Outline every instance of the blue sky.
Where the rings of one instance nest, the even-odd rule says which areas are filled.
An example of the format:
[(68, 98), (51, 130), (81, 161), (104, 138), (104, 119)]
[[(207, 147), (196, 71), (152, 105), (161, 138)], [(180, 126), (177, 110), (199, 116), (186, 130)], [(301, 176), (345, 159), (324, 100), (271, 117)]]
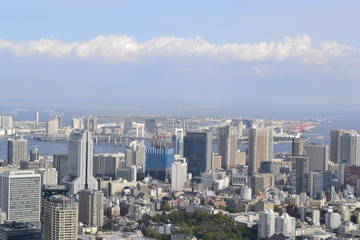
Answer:
[(2, 87), (1, 99), (29, 98), (113, 100), (170, 101), (232, 102), (240, 104), (272, 104), (278, 106), (296, 104), (302, 106), (315, 104), (341, 107), (360, 104), (358, 93), (360, 85), (360, 33), (357, 29), (360, 22), (360, 1), (163, 1), (32, 1), (0, 0), (0, 67)]

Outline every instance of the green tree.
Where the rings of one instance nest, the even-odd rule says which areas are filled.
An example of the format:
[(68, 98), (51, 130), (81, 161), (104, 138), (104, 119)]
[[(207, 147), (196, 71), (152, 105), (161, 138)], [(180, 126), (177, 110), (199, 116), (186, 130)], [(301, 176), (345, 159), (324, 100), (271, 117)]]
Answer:
[(166, 202), (162, 207), (162, 210), (167, 212), (170, 211), (171, 211), (171, 207), (169, 203)]
[(276, 205), (274, 207), (274, 212), (280, 213), (279, 214), (280, 216), (282, 212), (282, 208)]
[(160, 239), (159, 240), (162, 238), (161, 236), (155, 229), (151, 228), (147, 228), (145, 231), (145, 236), (149, 237), (150, 238)]

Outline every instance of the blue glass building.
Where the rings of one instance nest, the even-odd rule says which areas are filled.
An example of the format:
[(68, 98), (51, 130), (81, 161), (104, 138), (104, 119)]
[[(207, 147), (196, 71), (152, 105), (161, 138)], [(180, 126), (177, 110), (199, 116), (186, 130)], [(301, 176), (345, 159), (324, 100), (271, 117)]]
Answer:
[(146, 151), (146, 160), (145, 164), (146, 170), (146, 175), (148, 175), (156, 179), (163, 181), (165, 181), (168, 177), (171, 171), (171, 166), (174, 161), (174, 149), (172, 148), (167, 149), (165, 148), (158, 148), (154, 147), (156, 148), (147, 148)]
[(320, 199), (322, 196), (323, 192), (325, 193), (329, 190), (332, 185), (332, 173), (329, 171), (311, 171), (310, 176), (310, 196), (314, 199)]

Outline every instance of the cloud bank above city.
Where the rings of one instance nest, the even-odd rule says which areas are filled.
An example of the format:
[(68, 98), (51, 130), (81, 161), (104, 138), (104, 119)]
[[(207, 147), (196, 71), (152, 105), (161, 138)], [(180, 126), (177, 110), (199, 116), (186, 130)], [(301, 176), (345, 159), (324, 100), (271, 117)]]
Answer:
[(307, 64), (323, 64), (334, 58), (346, 56), (359, 56), (360, 49), (343, 44), (334, 42), (322, 42), (318, 44), (313, 44), (310, 36), (306, 35), (292, 37), (288, 36), (284, 37), (281, 41), (262, 42), (250, 44), (235, 43), (223, 44), (212, 44), (200, 37), (188, 38), (164, 37), (159, 37), (143, 42), (139, 42), (129, 35), (114, 35), (105, 36), (101, 35), (91, 39), (89, 41), (65, 43), (55, 39), (42, 38), (38, 40), (21, 43), (13, 42), (5, 40), (0, 40), (0, 54), (8, 53), (16, 57), (51, 58), (59, 59), (74, 58), (88, 60), (102, 61), (115, 63), (140, 61), (145, 59), (161, 57), (170, 59), (202, 57), (209, 58), (215, 61), (230, 61), (259, 62), (270, 61), (281, 62), (289, 60), (293, 60)]
[[(186, 102), (195, 105), (220, 106), (233, 104), (237, 106), (263, 106), (299, 108), (360, 108), (358, 93), (360, 86), (360, 33), (356, 28), (360, 22), (359, 8), (360, 2), (355, 0), (340, 2), (335, 0), (303, 1), (242, 1), (236, 0), (212, 1), (167, 1), (87, 0), (65, 2), (60, 0), (46, 1), (0, 1), (0, 55), (1, 89), (0, 103), (4, 105), (15, 102), (14, 108), (23, 108), (21, 102), (49, 103), (48, 99), (70, 101), (75, 98), (92, 101), (135, 102)], [(48, 104), (47, 109), (56, 107)]]

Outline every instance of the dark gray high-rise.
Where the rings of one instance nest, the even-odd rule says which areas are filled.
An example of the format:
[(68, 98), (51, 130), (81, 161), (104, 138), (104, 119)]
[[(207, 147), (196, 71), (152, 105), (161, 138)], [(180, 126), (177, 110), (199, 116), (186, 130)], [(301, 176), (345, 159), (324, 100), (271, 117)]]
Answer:
[(306, 156), (292, 156), (292, 168), (294, 180), (294, 183), (296, 194), (299, 194), (303, 192), (307, 192), (308, 188), (308, 170), (309, 158)]
[(58, 155), (53, 155), (53, 166), (58, 172), (58, 184), (61, 185), (64, 177), (67, 176), (68, 172), (68, 155), (66, 154), (56, 154)]
[(145, 126), (146, 130), (147, 130), (151, 133), (155, 133), (157, 129), (157, 123), (156, 119), (145, 119)]
[(212, 138), (210, 132), (188, 132), (184, 138), (184, 158), (186, 158), (188, 163), (188, 172), (193, 174), (193, 176), (200, 176), (203, 171), (211, 170), (211, 156)]
[(20, 161), (26, 161), (28, 160), (27, 149), (27, 140), (25, 139), (9, 139), (8, 142), (8, 154), (7, 156), (8, 164), (19, 166), (20, 165)]
[(40, 155), (39, 150), (40, 149), (37, 148), (30, 150), (30, 161), (34, 161), (39, 160)]

